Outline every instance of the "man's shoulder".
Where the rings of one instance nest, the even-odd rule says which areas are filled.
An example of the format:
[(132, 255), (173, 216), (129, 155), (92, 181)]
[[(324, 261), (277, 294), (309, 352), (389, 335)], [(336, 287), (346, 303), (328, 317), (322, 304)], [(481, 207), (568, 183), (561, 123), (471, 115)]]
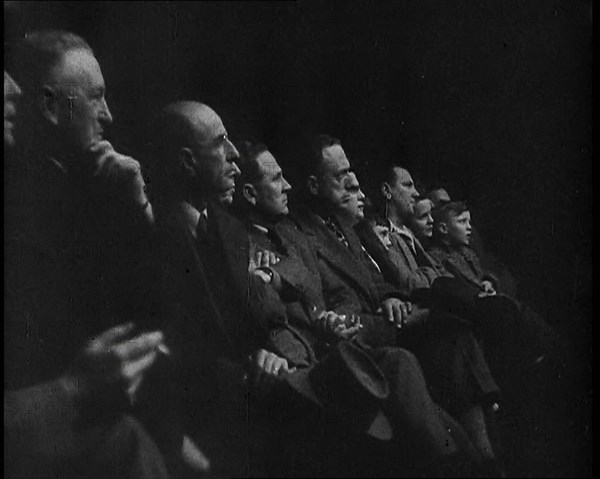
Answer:
[(296, 228), (306, 234), (313, 235), (319, 230), (319, 219), (318, 215), (306, 207), (301, 207), (291, 212), (288, 216), (288, 221), (292, 223)]

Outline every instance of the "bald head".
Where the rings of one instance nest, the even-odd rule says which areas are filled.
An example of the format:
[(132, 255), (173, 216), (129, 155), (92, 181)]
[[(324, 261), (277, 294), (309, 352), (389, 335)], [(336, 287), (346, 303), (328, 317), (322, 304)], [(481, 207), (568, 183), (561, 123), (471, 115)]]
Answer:
[(239, 155), (233, 144), (229, 141), (226, 130), (219, 115), (207, 105), (192, 101), (181, 101), (167, 105), (162, 111), (154, 125), (151, 142), (160, 172), (155, 181), (164, 182), (163, 193), (179, 195), (186, 191), (185, 196), (201, 197), (201, 202), (208, 200), (229, 204), (232, 200), (235, 189), (235, 179), (240, 173), (235, 161)]

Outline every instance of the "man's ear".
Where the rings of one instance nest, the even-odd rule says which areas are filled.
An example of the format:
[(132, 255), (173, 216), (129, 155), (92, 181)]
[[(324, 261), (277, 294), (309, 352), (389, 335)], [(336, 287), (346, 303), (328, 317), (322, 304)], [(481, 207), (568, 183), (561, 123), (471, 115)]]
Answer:
[(242, 187), (242, 192), (243, 196), (251, 205), (256, 206), (257, 202), (257, 194), (256, 189), (253, 185), (249, 183), (245, 183)]
[(390, 183), (384, 182), (381, 185), (381, 192), (385, 199), (387, 200), (391, 199), (391, 188), (389, 184)]
[(40, 107), (43, 117), (47, 119), (51, 123), (56, 126), (59, 122), (59, 102), (58, 93), (55, 88), (54, 88), (45, 84), (42, 88), (40, 102)]
[(315, 175), (310, 175), (307, 179), (306, 183), (308, 191), (312, 194), (315, 195), (319, 194), (318, 193), (318, 181)]
[(437, 226), (439, 232), (443, 234), (447, 234), (448, 232), (448, 227), (446, 223), (444, 222), (439, 222)]
[(189, 178), (197, 176), (197, 172), (195, 166), (196, 161), (193, 153), (190, 148), (182, 147), (178, 153), (178, 159), (179, 167), (185, 177)]

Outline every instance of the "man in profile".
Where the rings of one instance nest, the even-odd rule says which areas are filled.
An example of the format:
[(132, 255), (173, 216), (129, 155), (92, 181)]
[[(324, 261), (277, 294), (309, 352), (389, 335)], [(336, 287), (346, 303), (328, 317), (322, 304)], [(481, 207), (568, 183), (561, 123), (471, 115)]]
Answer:
[[(40, 475), (103, 477), (119, 474), (125, 477), (167, 477), (166, 467), (159, 451), (140, 423), (124, 410), (123, 401), (134, 401), (137, 390), (147, 370), (154, 362), (163, 339), (161, 331), (147, 332), (133, 337), (134, 324), (130, 322), (113, 327), (93, 337), (66, 337), (65, 342), (73, 355), (58, 352), (47, 333), (49, 325), (58, 329), (57, 334), (64, 334), (70, 330), (68, 323), (94, 318), (79, 317), (67, 308), (54, 309), (55, 305), (68, 302), (66, 297), (43, 296), (39, 288), (46, 279), (50, 284), (67, 278), (53, 276), (44, 263), (58, 262), (61, 257), (49, 256), (50, 247), (59, 252), (69, 244), (43, 242), (46, 226), (58, 218), (52, 216), (40, 222), (41, 216), (29, 217), (30, 224), (24, 225), (25, 218), (31, 211), (18, 202), (19, 193), (35, 196), (40, 192), (33, 190), (21, 190), (25, 186), (31, 186), (33, 178), (16, 152), (15, 126), (24, 126), (16, 120), (23, 91), (5, 70), (4, 75), (4, 134), (6, 203), (5, 244), (5, 368), (4, 403), (5, 459), (4, 472), (11, 477), (28, 477)], [(66, 275), (69, 270), (59, 270)]]
[(268, 394), (281, 374), (292, 371), (285, 359), (268, 349), (267, 321), (277, 317), (284, 318), (285, 312), (276, 295), (249, 266), (249, 247), (244, 225), (225, 209), (231, 204), (236, 187), (238, 151), (228, 138), (226, 129), (219, 115), (207, 105), (192, 101), (182, 101), (166, 106), (154, 123), (151, 139), (151, 194), (160, 235), (164, 280), (163, 296), (165, 333), (179, 371), (172, 381), (181, 385), (179, 397), (184, 427), (206, 452), (216, 473), (226, 476), (245, 474), (255, 466), (247, 461), (250, 446), (260, 439), (248, 431), (248, 398), (259, 398)]

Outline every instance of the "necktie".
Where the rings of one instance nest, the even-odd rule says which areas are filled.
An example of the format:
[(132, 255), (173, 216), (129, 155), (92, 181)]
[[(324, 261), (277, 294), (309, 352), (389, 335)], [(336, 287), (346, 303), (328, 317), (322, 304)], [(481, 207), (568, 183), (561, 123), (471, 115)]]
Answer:
[(335, 235), (337, 239), (343, 243), (347, 248), (349, 248), (349, 244), (345, 236), (341, 230), (339, 228), (333, 219), (329, 218), (325, 220), (325, 224), (330, 231)]

